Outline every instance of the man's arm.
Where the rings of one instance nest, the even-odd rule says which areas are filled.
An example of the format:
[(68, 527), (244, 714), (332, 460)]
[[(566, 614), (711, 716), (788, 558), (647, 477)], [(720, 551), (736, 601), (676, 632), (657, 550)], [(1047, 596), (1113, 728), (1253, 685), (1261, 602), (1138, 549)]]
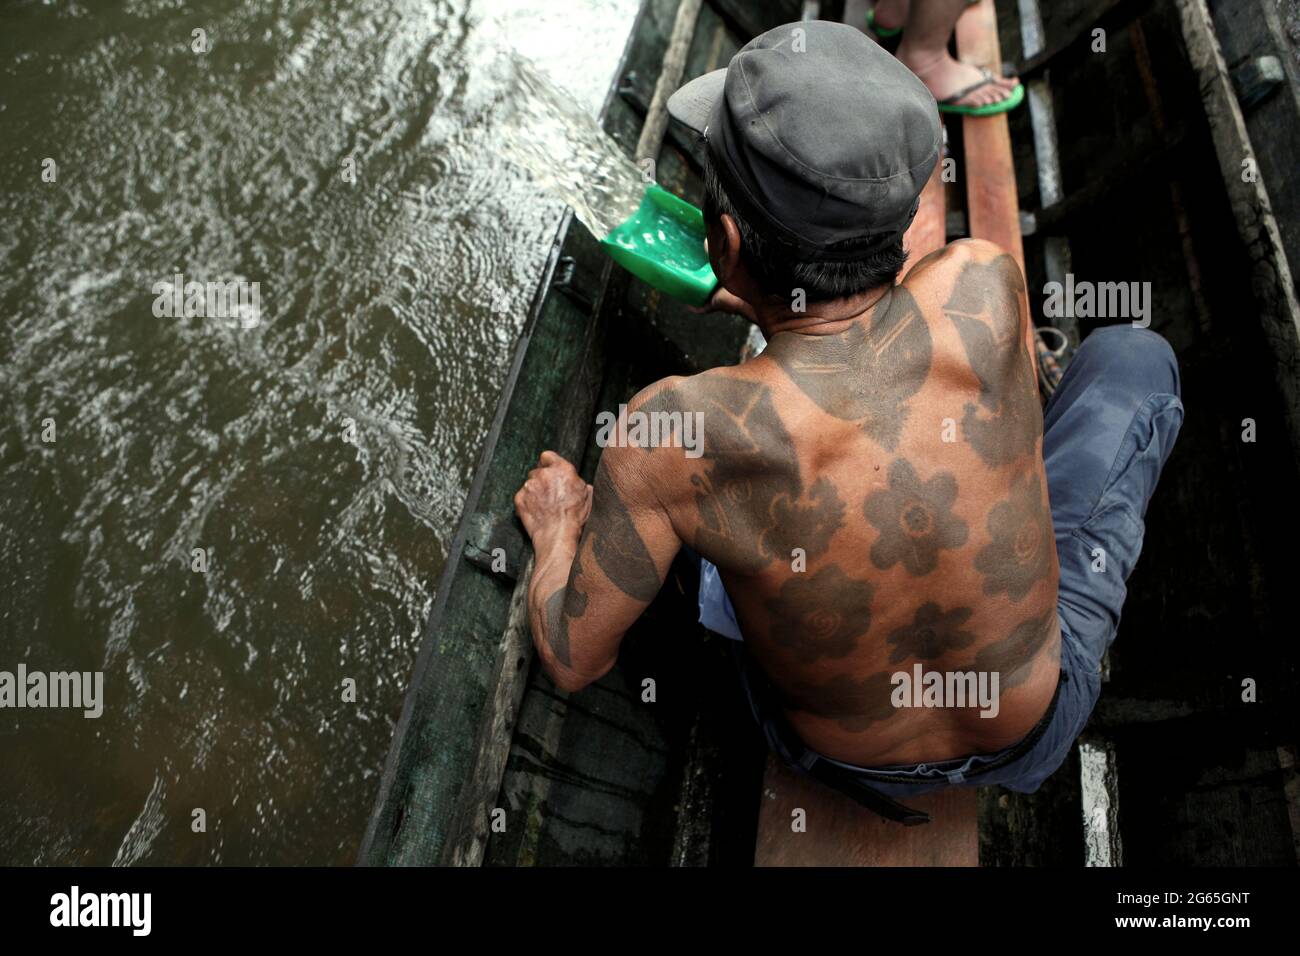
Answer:
[(594, 489), (583, 482), (572, 465), (553, 452), (546, 451), (515, 498), (515, 507), (534, 544), (535, 566), (528, 593), (529, 618), (535, 647), (548, 674), (560, 689), (575, 693), (613, 668), (622, 636), (655, 597), (681, 544), (655, 490), (655, 454), (638, 448), (610, 447), (605, 449), (596, 472)]

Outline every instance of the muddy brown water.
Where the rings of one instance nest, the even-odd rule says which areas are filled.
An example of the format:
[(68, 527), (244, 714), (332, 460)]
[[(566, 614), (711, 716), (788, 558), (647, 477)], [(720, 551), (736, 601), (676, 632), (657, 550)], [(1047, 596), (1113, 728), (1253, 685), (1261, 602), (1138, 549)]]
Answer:
[[(501, 51), (516, 48), (594, 115), (608, 88), (636, 12), (637, 0), (347, 0), (10, 2), (0, 8), (0, 403), (0, 670), (103, 672), (103, 716), (90, 720), (73, 710), (0, 708), (0, 863), (351, 863), (361, 836), (433, 593), (521, 323), (563, 210), (500, 154), (497, 123), (503, 104), (526, 113), (528, 90)], [(258, 302), (208, 315), (158, 315), (178, 273), (182, 283), (240, 283)]]

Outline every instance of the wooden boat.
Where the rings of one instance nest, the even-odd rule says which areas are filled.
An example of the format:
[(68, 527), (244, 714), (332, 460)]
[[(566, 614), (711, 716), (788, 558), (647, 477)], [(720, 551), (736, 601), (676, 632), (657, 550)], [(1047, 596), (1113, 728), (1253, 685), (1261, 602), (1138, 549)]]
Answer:
[[(565, 218), (530, 309), (437, 594), (360, 854), (361, 864), (553, 865), (948, 864), (1295, 863), (1300, 829), (1300, 781), (1296, 769), (1296, 644), (1288, 618), (1289, 563), (1275, 558), (1300, 538), (1292, 498), (1300, 446), (1300, 323), (1290, 271), (1297, 266), (1300, 198), (1283, 188), (1281, 217), (1271, 214), (1267, 188), (1282, 178), (1288, 138), (1297, 132), (1294, 69), (1262, 94), (1274, 72), (1253, 65), (1270, 34), (1233, 19), (1251, 0), (1139, 2), (1075, 0), (1046, 9), (981, 0), (958, 23), (958, 55), (997, 69), (1003, 49), (1019, 50), (1030, 103), (1012, 116), (948, 121), (949, 153), (961, 175), (948, 184), (937, 169), (908, 242), (915, 258), (959, 234), (993, 238), (1022, 260), (1032, 290), (1076, 270), (1102, 279), (1157, 279), (1163, 306), (1152, 323), (1181, 354), (1189, 421), (1147, 520), (1147, 539), (1099, 708), (1069, 762), (1035, 795), (964, 789), (932, 798), (933, 825), (902, 829), (769, 762), (721, 642), (696, 624), (694, 572), (679, 560), (659, 597), (628, 635), (615, 670), (578, 696), (562, 694), (534, 667), (523, 602), (531, 555), (513, 513), (511, 498), (542, 448), (559, 450), (590, 480), (597, 462), (594, 417), (660, 377), (737, 362), (749, 330), (738, 318), (694, 315), (615, 269), (584, 228)], [(662, 101), (681, 81), (717, 68), (756, 33), (806, 15), (865, 22), (862, 0), (829, 3), (645, 0), (601, 115), (606, 129), (633, 157), (656, 156), (659, 183), (699, 204), (697, 147), (667, 127)], [(1237, 175), (1252, 136), (1269, 138), (1253, 183)], [(808, 809), (808, 832), (791, 840), (790, 808)], [(1243, 417), (1257, 422), (1258, 442), (1239, 441)], [(1093, 55), (1097, 28), (1105, 31), (1112, 56)], [(1257, 703), (1241, 701), (1246, 678), (1257, 681)]]

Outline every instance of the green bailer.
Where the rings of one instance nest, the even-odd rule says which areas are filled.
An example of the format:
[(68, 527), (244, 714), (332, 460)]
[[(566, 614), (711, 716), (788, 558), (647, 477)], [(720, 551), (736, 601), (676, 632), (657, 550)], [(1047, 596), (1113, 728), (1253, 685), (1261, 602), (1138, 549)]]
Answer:
[(601, 241), (615, 261), (651, 286), (691, 305), (703, 305), (708, 301), (717, 285), (717, 279), (712, 270), (704, 247), (705, 227), (702, 213), (699, 209), (655, 184), (650, 184), (637, 211)]

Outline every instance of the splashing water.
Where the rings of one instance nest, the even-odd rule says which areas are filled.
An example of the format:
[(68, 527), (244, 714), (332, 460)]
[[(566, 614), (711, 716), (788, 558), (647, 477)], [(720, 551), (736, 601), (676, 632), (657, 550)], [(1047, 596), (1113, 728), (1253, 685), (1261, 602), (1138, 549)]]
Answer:
[(509, 53), (509, 69), (515, 74), (517, 95), (510, 98), (501, 125), (504, 157), (531, 172), (537, 185), (573, 208), (576, 217), (598, 238), (603, 238), (637, 211), (649, 181), (588, 112), (517, 53)]

